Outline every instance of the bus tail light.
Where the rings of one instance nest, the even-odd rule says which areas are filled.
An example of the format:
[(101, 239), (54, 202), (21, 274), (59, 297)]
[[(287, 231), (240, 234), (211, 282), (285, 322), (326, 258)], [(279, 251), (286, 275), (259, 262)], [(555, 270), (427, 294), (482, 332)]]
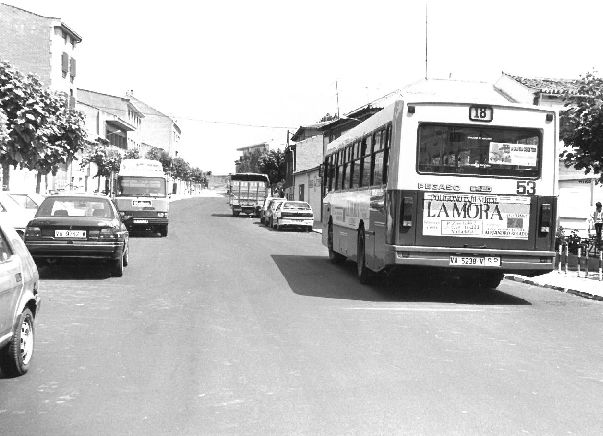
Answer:
[(540, 210), (540, 233), (549, 233), (551, 228), (552, 220), (552, 208), (551, 204), (542, 204)]
[(404, 196), (401, 204), (400, 217), (400, 223), (401, 227), (412, 227), (413, 223), (412, 221), (413, 215), (413, 208), (414, 202), (413, 197), (408, 196)]

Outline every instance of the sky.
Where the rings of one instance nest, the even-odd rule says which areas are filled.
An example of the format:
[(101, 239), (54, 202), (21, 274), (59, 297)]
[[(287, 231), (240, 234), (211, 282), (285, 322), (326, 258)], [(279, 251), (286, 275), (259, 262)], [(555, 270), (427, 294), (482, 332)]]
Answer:
[[(0, 0), (44, 16), (58, 17), (84, 39), (77, 47), (77, 87), (120, 96), (133, 89), (134, 96), (177, 120), (182, 132), (179, 154), (192, 165), (215, 174), (234, 172), (234, 161), (240, 153), (235, 149), (266, 141), (283, 150), (289, 131), (317, 122), (327, 113), (346, 113), (388, 93), (425, 77), (446, 78), (494, 82), (502, 72), (529, 77), (576, 78), (590, 71), (603, 71), (603, 54), (599, 22), (603, 8), (597, 1), (483, 0), (348, 1), (306, 0), (302, 2), (254, 0), (210, 1), (173, 0), (169, 1), (107, 0), (92, 2), (77, 0)], [(425, 47), (427, 38), (427, 71)]]

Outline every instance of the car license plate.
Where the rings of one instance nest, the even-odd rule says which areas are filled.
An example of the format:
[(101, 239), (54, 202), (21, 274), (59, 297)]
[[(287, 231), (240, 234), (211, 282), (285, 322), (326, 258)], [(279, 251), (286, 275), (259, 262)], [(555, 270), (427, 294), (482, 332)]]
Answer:
[(132, 221), (136, 224), (148, 224), (148, 220), (144, 219), (135, 219)]
[(450, 256), (449, 265), (454, 266), (469, 266), (492, 267), (501, 267), (500, 257), (488, 256), (484, 257), (472, 256)]
[(82, 230), (55, 230), (55, 237), (64, 238), (86, 238), (86, 231)]

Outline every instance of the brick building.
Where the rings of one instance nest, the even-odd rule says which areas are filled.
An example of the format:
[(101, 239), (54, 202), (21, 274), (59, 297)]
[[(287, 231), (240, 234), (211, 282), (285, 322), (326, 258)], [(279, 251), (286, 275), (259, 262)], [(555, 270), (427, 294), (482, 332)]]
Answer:
[[(0, 3), (0, 59), (8, 62), (24, 74), (32, 74), (38, 77), (43, 85), (55, 91), (63, 92), (69, 100), (70, 107), (75, 108), (77, 88), (77, 46), (82, 42), (82, 38), (59, 18), (42, 16), (7, 4)], [(73, 179), (79, 177), (72, 172), (80, 172), (79, 165), (66, 164), (61, 167), (56, 175), (48, 175), (44, 178), (42, 191), (73, 188)], [(34, 190), (36, 185), (36, 172), (11, 168), (10, 185), (5, 187), (12, 190)]]
[(74, 106), (77, 88), (76, 79), (76, 69), (77, 45), (82, 42), (82, 38), (59, 18), (45, 17), (16, 7), (0, 3), (0, 59), (7, 61), (24, 73), (31, 73), (37, 76), (44, 85), (54, 90), (64, 92), (71, 97), (72, 108)]

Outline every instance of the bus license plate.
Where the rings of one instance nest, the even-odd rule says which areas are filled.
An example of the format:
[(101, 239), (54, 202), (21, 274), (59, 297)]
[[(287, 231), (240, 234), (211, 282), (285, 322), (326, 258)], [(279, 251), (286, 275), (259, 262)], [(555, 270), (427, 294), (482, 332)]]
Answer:
[(86, 231), (82, 230), (55, 230), (55, 237), (66, 238), (86, 238)]
[(468, 256), (450, 256), (449, 265), (454, 266), (468, 266), (491, 267), (500, 267), (501, 263), (500, 261), (500, 257), (494, 257), (490, 256), (486, 257)]

